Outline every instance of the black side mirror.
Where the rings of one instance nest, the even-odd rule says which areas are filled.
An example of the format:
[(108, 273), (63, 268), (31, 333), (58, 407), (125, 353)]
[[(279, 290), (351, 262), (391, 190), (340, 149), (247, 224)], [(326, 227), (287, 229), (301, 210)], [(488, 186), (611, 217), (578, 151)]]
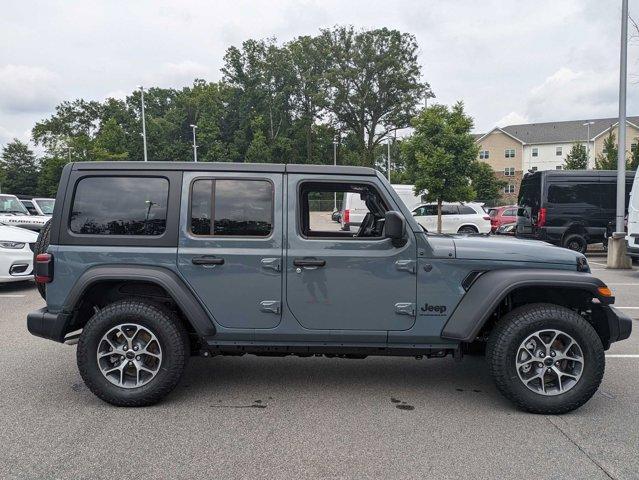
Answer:
[(388, 211), (385, 215), (385, 224), (384, 229), (386, 238), (391, 238), (393, 245), (397, 247), (402, 246), (406, 243), (405, 234), (405, 221), (402, 215), (396, 211)]

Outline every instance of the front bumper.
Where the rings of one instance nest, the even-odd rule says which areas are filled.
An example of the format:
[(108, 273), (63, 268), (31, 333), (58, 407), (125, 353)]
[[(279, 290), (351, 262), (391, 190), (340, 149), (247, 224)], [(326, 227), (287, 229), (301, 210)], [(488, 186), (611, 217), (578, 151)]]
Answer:
[(48, 311), (46, 307), (30, 312), (27, 316), (27, 327), (29, 332), (33, 335), (63, 343), (66, 335), (69, 323), (69, 315), (61, 313), (54, 314)]
[(626, 339), (631, 335), (633, 322), (631, 318), (617, 309), (611, 306), (604, 306), (603, 308), (606, 315), (609, 337), (609, 343), (612, 343)]
[(33, 253), (27, 244), (25, 248), (17, 250), (9, 249), (4, 249), (0, 250), (0, 283), (7, 282), (23, 281), (33, 279)]

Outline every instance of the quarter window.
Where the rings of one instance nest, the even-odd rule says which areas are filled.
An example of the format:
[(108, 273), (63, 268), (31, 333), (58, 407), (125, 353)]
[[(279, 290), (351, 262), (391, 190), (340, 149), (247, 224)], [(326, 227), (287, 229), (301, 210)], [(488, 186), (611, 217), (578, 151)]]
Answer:
[(192, 234), (200, 236), (247, 236), (266, 237), (272, 232), (273, 204), (273, 187), (270, 181), (262, 180), (208, 179), (200, 179), (193, 182), (191, 193), (191, 203), (190, 226)]
[(98, 235), (158, 236), (165, 232), (166, 225), (169, 183), (167, 179), (155, 177), (123, 177), (102, 176), (98, 177), (85, 177), (77, 183), (70, 219), (70, 231), (77, 234)]

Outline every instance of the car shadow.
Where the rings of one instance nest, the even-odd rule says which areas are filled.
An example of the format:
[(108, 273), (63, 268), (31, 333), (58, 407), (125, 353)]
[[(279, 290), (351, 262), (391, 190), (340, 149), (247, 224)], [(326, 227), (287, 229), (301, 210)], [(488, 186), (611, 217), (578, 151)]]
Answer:
[(26, 280), (24, 281), (14, 282), (0, 283), (0, 294), (19, 294), (28, 292), (32, 290), (36, 287), (34, 280)]

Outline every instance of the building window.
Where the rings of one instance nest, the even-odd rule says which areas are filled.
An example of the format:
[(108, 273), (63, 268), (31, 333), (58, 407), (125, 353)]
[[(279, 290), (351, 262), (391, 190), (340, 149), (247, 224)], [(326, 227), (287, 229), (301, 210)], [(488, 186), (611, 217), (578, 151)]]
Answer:
[(538, 167), (537, 166), (533, 166), (532, 168), (531, 166), (531, 171), (535, 172), (538, 171)]
[(561, 165), (557, 165), (556, 168), (556, 170), (563, 170), (563, 166)]
[(504, 193), (507, 194), (511, 194), (515, 193), (515, 185), (513, 184), (509, 184), (504, 187)]
[(634, 152), (637, 148), (638, 144), (636, 143), (632, 143), (631, 146), (631, 151)]
[(515, 156), (515, 149), (505, 149), (505, 158), (514, 158)]
[(559, 147), (556, 147), (556, 156), (562, 156), (563, 152), (563, 148), (561, 146), (557, 146)]
[(533, 147), (532, 150), (532, 157), (538, 157), (538, 147)]
[(481, 159), (489, 159), (489, 151), (487, 150), (482, 150), (481, 152), (480, 150), (479, 157)]
[(506, 167), (504, 170), (504, 175), (507, 176), (514, 176), (515, 168), (513, 167)]

